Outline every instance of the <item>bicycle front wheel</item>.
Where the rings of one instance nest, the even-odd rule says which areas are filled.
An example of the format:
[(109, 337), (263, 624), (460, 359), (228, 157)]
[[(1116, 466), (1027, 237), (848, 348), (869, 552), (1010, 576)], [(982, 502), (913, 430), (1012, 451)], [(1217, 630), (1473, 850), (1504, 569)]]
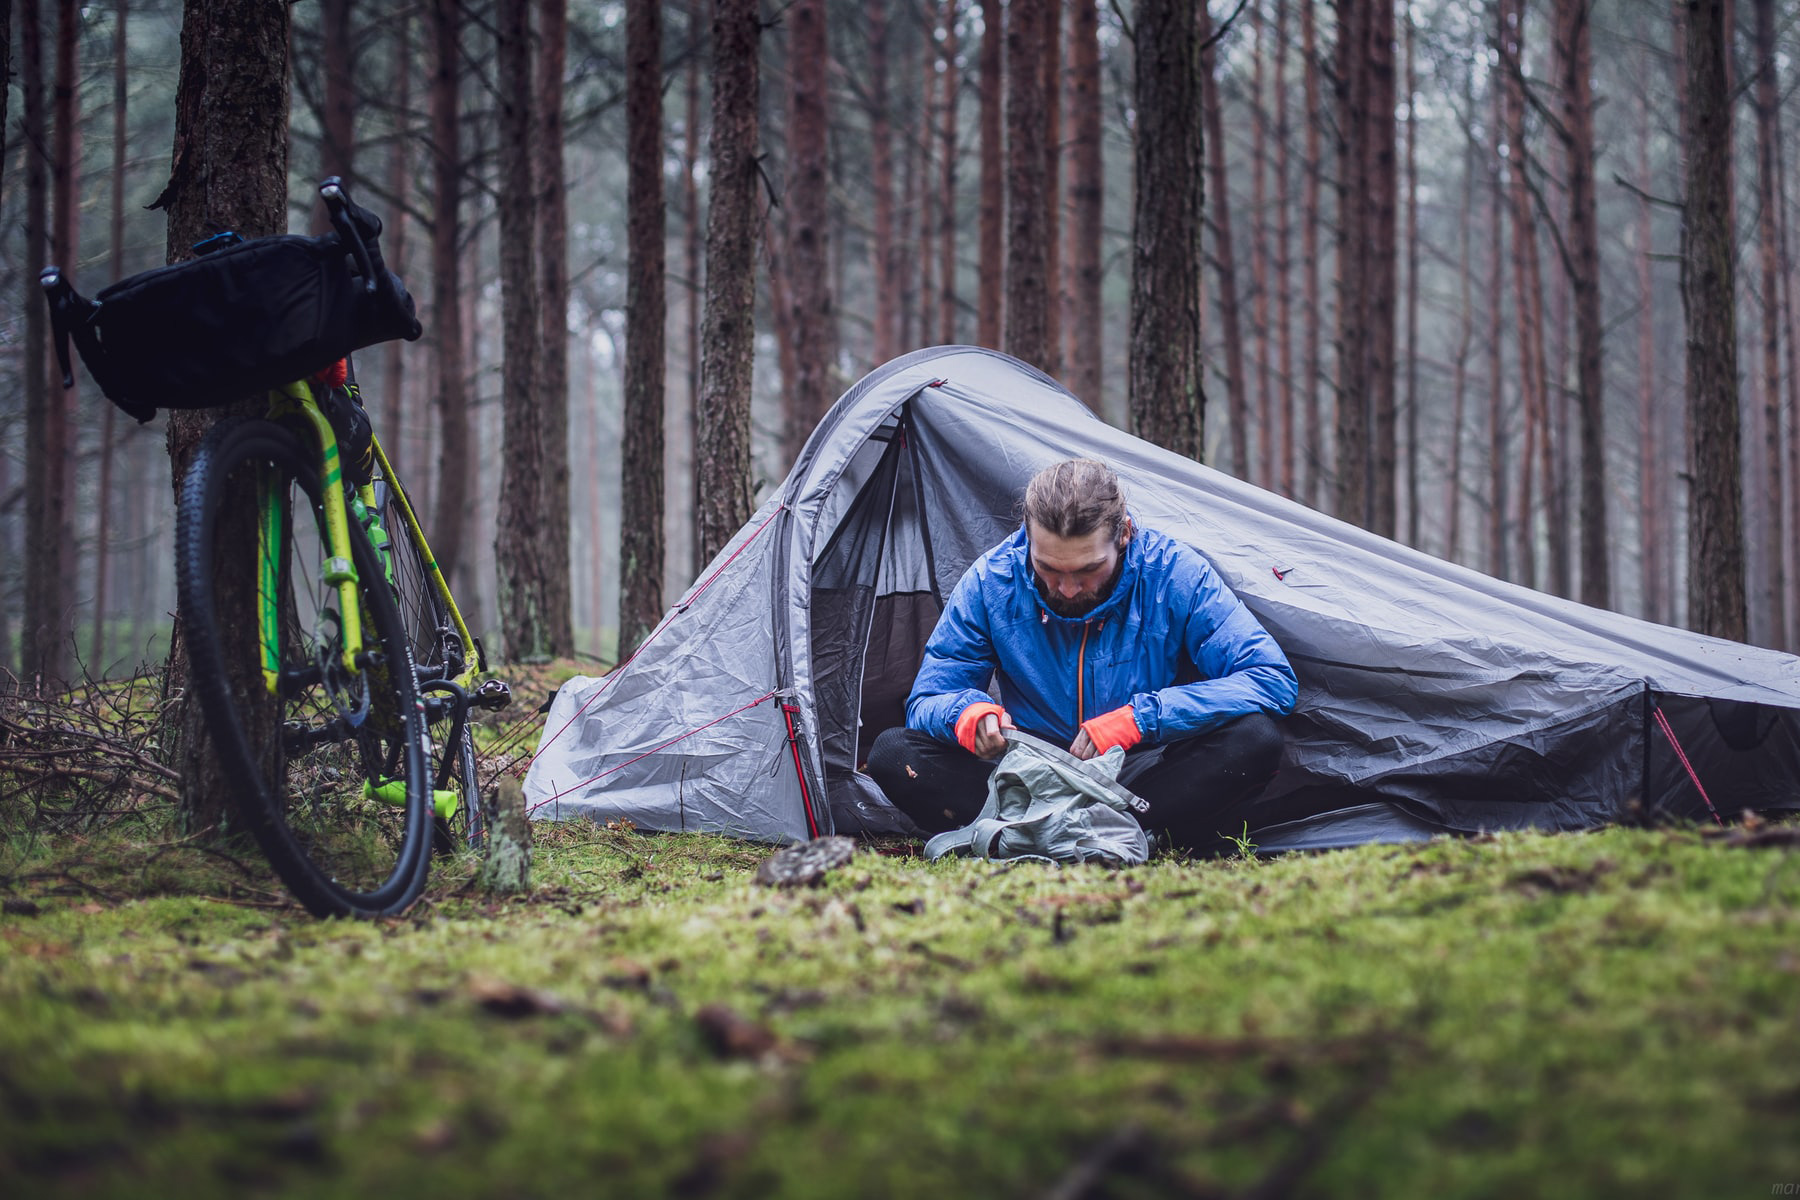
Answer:
[[(219, 425), (208, 435), (184, 478), (177, 533), (177, 585), (191, 663), (191, 683), (223, 767), (245, 782), (237, 794), (237, 812), (294, 896), (315, 915), (387, 916), (410, 907), (423, 889), (430, 859), (430, 746), (406, 636), (380, 560), (360, 527), (348, 524), (363, 650), (345, 663), (345, 607), (327, 532), (315, 454), (299, 433), (267, 420), (248, 420)], [(255, 592), (255, 628), (225, 627), (221, 600), (250, 586)], [(252, 736), (266, 704), (275, 707), (272, 739)], [(256, 680), (257, 695), (235, 696), (232, 681)]]
[[(485, 844), (486, 820), (471, 718), (465, 698), (454, 684), (467, 667), (474, 648), (465, 645), (436, 587), (431, 565), (407, 522), (394, 488), (384, 479), (374, 485), (378, 517), (388, 539), (395, 595), (426, 704), (433, 745), (441, 756), (434, 766), (434, 789), (455, 794), (456, 803), (440, 807), (434, 820), (434, 841), (439, 852), (480, 851)], [(461, 708), (465, 717), (459, 727), (455, 713)]]

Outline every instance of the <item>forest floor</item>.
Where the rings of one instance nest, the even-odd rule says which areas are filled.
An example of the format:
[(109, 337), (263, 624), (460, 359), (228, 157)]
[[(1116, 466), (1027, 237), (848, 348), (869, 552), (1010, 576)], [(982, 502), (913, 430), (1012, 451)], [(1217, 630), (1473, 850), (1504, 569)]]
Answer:
[[(1134, 869), (921, 861), (908, 846), (865, 847), (812, 890), (771, 890), (752, 879), (771, 846), (578, 823), (538, 826), (533, 892), (501, 901), (476, 892), (473, 856), (438, 860), (427, 897), (403, 919), (320, 923), (292, 904), (251, 847), (196, 843), (170, 833), (169, 783), (144, 763), (155, 711), (128, 702), (143, 686), (53, 713), (38, 728), (101, 727), (148, 804), (108, 825), (0, 811), (0, 1191), (7, 1196), (767, 1197), (1109, 1197), (1781, 1195), (1800, 1185), (1800, 853), (1794, 828), (1611, 830), (1585, 835), (1505, 835), (1272, 858), (1193, 861), (1163, 856)], [(518, 709), (481, 734), (490, 769), (516, 771), (534, 741), (536, 704), (574, 668), (563, 663), (524, 673)]]
[(440, 863), (428, 898), (403, 920), (319, 923), (288, 904), (258, 865), (163, 838), (65, 836), (7, 847), (0, 935), (0, 1190), (14, 1196), (935, 1196), (1625, 1195), (1766, 1196), (1800, 1180), (1800, 857), (1686, 830), (1504, 836), (1306, 855), (1105, 869), (942, 862), (863, 850), (814, 890), (771, 891), (751, 879), (767, 848), (702, 835), (650, 835), (582, 823), (540, 828), (535, 891), (523, 900), (487, 901), (468, 888), (473, 861)]

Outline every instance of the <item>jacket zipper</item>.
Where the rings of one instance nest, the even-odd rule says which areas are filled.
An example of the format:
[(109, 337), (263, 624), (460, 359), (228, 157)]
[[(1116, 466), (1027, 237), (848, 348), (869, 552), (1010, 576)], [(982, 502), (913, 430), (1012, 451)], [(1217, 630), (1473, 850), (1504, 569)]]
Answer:
[(1077, 690), (1077, 718), (1076, 725), (1078, 730), (1083, 721), (1084, 715), (1084, 683), (1085, 649), (1091, 622), (1084, 622), (1082, 638), (1078, 655)]

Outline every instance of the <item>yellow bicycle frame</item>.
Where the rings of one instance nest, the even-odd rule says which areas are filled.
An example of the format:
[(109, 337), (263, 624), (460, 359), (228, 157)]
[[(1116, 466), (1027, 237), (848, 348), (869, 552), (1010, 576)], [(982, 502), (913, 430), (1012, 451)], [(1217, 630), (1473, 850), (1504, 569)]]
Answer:
[[(336, 586), (339, 600), (340, 658), (346, 671), (358, 672), (358, 660), (362, 652), (361, 601), (351, 548), (340, 458), (336, 435), (307, 382), (298, 381), (281, 386), (276, 393), (285, 399), (273, 402), (270, 416), (297, 415), (306, 421), (318, 442), (321, 471), (321, 498), (329, 552), (323, 565), (322, 580)], [(279, 559), (284, 531), (280, 499), (272, 491), (264, 497), (259, 522), (259, 560), (258, 605), (265, 686), (272, 695), (279, 688)]]
[[(432, 586), (443, 605), (464, 648), (464, 669), (453, 682), (466, 689), (476, 673), (487, 668), (480, 654), (433, 553), (409, 497), (386, 456), (377, 436), (373, 441), (373, 451), (380, 476), (390, 488), (406, 526), (406, 536), (416, 547)], [(372, 489), (364, 501), (372, 507), (374, 503)]]

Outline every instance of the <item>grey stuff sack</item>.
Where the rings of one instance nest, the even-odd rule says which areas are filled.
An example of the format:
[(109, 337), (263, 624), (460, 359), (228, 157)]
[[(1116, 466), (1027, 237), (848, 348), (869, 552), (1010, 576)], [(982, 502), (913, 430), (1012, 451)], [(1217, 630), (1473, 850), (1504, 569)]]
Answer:
[(1149, 805), (1116, 781), (1125, 753), (1117, 746), (1096, 759), (1080, 760), (1058, 746), (1011, 729), (1006, 734), (1008, 749), (991, 775), (986, 803), (973, 824), (932, 837), (924, 849), (930, 861), (951, 854), (993, 860), (1033, 858), (1058, 862), (1096, 861), (1135, 866), (1148, 860), (1149, 840), (1132, 813), (1146, 811)]

